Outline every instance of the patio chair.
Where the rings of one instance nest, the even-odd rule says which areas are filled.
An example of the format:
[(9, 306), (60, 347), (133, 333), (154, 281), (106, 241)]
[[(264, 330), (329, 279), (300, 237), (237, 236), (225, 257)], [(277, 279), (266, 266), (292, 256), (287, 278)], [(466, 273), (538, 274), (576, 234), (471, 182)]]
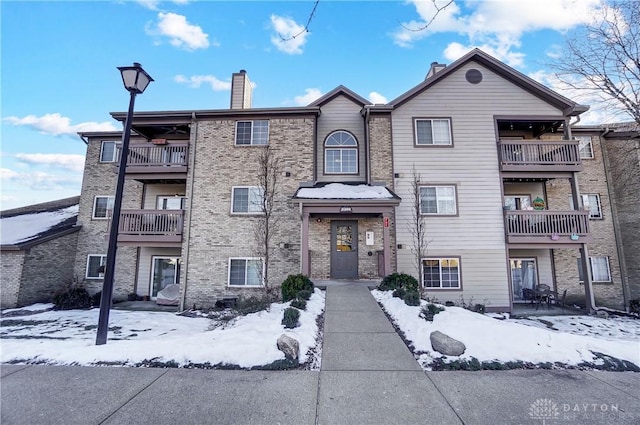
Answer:
[(533, 289), (527, 288), (523, 288), (522, 291), (523, 299), (526, 300), (530, 300), (530, 304), (533, 306), (534, 302), (538, 303), (538, 298), (535, 291)]
[(562, 294), (562, 296), (555, 296), (553, 299), (555, 305), (560, 305), (562, 309), (563, 312), (565, 308), (565, 302), (567, 293), (567, 289), (565, 289)]

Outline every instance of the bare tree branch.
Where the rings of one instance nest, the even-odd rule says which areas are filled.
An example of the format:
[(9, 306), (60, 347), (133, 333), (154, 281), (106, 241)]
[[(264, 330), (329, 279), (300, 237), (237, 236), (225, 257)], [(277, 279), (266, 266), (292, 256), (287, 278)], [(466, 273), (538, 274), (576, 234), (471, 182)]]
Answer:
[(423, 278), (422, 259), (427, 255), (426, 225), (425, 218), (421, 213), (421, 203), (420, 184), (421, 176), (417, 171), (414, 164), (412, 168), (411, 186), (412, 202), (411, 221), (406, 224), (412, 237), (413, 246), (411, 251), (414, 255), (413, 261), (418, 273), (418, 278), (421, 287), (423, 284)]
[(301, 35), (307, 32), (309, 32), (309, 28), (312, 21), (315, 15), (316, 10), (320, 1), (321, 0), (316, 0), (314, 4), (313, 8), (309, 16), (305, 25), (301, 31), (296, 34), (291, 36), (291, 37), (286, 38), (281, 35), (283, 34), (278, 34), (281, 40), (286, 42), (295, 39)]
[(418, 32), (426, 30), (435, 20), (440, 13), (456, 1), (454, 0), (449, 0), (446, 4), (442, 6), (438, 6), (436, 2), (438, 0), (431, 0), (436, 10), (435, 14), (431, 18), (426, 24), (420, 27), (416, 28), (409, 28), (402, 24), (401, 24), (406, 30), (414, 32)]

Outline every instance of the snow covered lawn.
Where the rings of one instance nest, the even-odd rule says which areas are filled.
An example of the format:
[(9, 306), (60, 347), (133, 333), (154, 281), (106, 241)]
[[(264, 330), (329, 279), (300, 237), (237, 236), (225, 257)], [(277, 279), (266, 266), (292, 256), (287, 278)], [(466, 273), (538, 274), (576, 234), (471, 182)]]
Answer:
[(276, 342), (279, 336), (284, 333), (298, 340), (300, 344), (300, 363), (319, 361), (308, 355), (316, 346), (319, 331), (316, 318), (324, 311), (324, 292), (316, 289), (307, 304), (307, 309), (300, 314), (299, 327), (286, 330), (281, 323), (284, 309), (291, 303), (273, 303), (268, 310), (239, 317), (229, 322), (218, 322), (204, 317), (184, 317), (173, 313), (112, 310), (110, 314), (108, 341), (106, 345), (96, 346), (95, 341), (99, 309), (62, 311), (46, 310), (52, 308), (53, 304), (39, 304), (23, 309), (24, 315), (13, 310), (4, 310), (0, 329), (1, 347), (0, 362), (41, 363), (63, 365), (96, 365), (107, 364), (131, 366), (153, 363), (171, 363), (181, 367), (199, 364), (237, 366), (244, 368), (267, 365), (284, 358), (284, 354), (277, 349)]
[[(476, 359), (480, 362), (520, 362), (537, 365), (543, 364), (558, 367), (562, 365), (575, 366), (588, 364), (596, 366), (603, 364), (602, 357), (593, 353), (599, 353), (640, 366), (640, 321), (631, 318), (613, 317), (607, 319), (582, 316), (548, 316), (535, 319), (509, 319), (507, 315), (482, 315), (457, 307), (444, 307), (444, 311), (434, 316), (433, 322), (428, 322), (420, 316), (420, 311), (427, 301), (422, 301), (422, 307), (407, 306), (401, 299), (392, 297), (392, 291), (381, 291), (373, 290), (373, 294), (413, 347), (414, 353), (424, 369), (430, 370), (434, 363)], [(432, 350), (430, 334), (437, 330), (463, 343), (467, 346), (465, 353), (459, 357), (448, 357)]]

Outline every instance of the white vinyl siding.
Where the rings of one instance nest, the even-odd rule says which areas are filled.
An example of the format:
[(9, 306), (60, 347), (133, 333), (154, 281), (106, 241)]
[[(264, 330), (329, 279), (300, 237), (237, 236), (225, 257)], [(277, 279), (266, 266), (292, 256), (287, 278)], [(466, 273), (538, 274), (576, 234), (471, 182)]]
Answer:
[(415, 136), (416, 144), (421, 146), (424, 145), (452, 145), (450, 119), (425, 119), (419, 118), (415, 120)]
[[(510, 302), (504, 227), (502, 182), (499, 171), (495, 116), (555, 116), (564, 121), (563, 112), (539, 98), (494, 73), (479, 63), (469, 62), (405, 103), (393, 109), (392, 124), (394, 173), (400, 174), (394, 183), (394, 192), (403, 199), (396, 211), (395, 223), (409, 223), (412, 219), (411, 169), (415, 166), (421, 181), (431, 184), (456, 184), (458, 216), (425, 217), (429, 254), (444, 258), (449, 255), (463, 258), (464, 268), (463, 296), (467, 299), (473, 296), (477, 300), (485, 300), (493, 307), (509, 306)], [(454, 146), (446, 149), (416, 149), (414, 119), (422, 118), (444, 117), (451, 118), (452, 134), (456, 136)], [(396, 242), (404, 247), (397, 252), (397, 271), (417, 275), (412, 247), (412, 236), (407, 226), (396, 225)], [(466, 82), (465, 73), (472, 68), (480, 70), (484, 76), (482, 82), (474, 85)], [(528, 193), (520, 190), (516, 194)], [(450, 299), (455, 301), (459, 294)]]
[(114, 201), (114, 196), (96, 196), (94, 199), (93, 211), (92, 218), (97, 219), (104, 219), (109, 218), (110, 213), (113, 209)]
[(269, 134), (269, 120), (255, 120), (253, 121), (238, 121), (236, 124), (236, 136), (235, 145), (264, 145), (268, 144)]
[(262, 190), (258, 187), (234, 187), (232, 190), (232, 213), (256, 214), (262, 212)]
[(103, 279), (103, 268), (106, 264), (106, 255), (96, 254), (89, 254), (87, 258), (87, 262), (85, 278), (90, 279)]
[(229, 258), (229, 265), (228, 286), (262, 286), (263, 264), (263, 260), (260, 258)]
[[(339, 96), (322, 106), (322, 112), (317, 119), (318, 127), (318, 132), (316, 148), (317, 157), (316, 168), (317, 180), (321, 182), (333, 181), (348, 182), (360, 182), (366, 180), (366, 169), (364, 149), (364, 119), (361, 114), (362, 106), (355, 103), (349, 99), (343, 96)], [(326, 149), (324, 143), (328, 136), (337, 131), (346, 131), (352, 135), (358, 143), (356, 156), (357, 166), (355, 173), (344, 174), (336, 175), (335, 173), (325, 172), (325, 166), (326, 162), (325, 153)], [(352, 161), (352, 154), (346, 154), (351, 156), (347, 159)]]

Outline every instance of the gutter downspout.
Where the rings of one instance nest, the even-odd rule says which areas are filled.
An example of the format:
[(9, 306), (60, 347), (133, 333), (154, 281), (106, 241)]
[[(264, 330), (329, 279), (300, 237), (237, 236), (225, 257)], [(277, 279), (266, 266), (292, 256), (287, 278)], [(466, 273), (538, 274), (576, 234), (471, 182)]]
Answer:
[(600, 137), (601, 150), (603, 157), (603, 163), (612, 216), (612, 223), (613, 225), (616, 248), (620, 270), (621, 281), (623, 293), (623, 301), (625, 310), (629, 313), (630, 292), (629, 292), (626, 262), (624, 254), (624, 249), (622, 243), (620, 226), (618, 218), (616, 198), (613, 186), (611, 182), (612, 178), (609, 171), (611, 169), (609, 159), (605, 146), (605, 136), (611, 131), (607, 126)]
[(366, 171), (366, 182), (369, 186), (371, 183), (371, 179), (370, 148), (369, 124), (370, 114), (370, 109), (365, 106), (364, 123), (365, 141), (365, 161)]
[[(189, 181), (189, 190), (186, 194), (188, 197), (188, 208), (185, 212), (185, 217), (188, 213), (188, 219), (183, 222), (184, 229), (183, 232), (183, 261), (184, 279), (181, 285), (181, 296), (179, 308), (180, 311), (184, 311), (185, 307), (187, 287), (188, 277), (189, 253), (191, 220), (193, 201), (193, 192), (195, 172), (195, 163), (196, 145), (198, 130), (198, 125), (195, 112), (192, 112), (192, 119), (191, 123), (193, 131), (189, 145), (190, 154), (189, 157), (189, 170), (191, 174)], [(189, 222), (188, 230), (186, 225), (187, 221)]]

